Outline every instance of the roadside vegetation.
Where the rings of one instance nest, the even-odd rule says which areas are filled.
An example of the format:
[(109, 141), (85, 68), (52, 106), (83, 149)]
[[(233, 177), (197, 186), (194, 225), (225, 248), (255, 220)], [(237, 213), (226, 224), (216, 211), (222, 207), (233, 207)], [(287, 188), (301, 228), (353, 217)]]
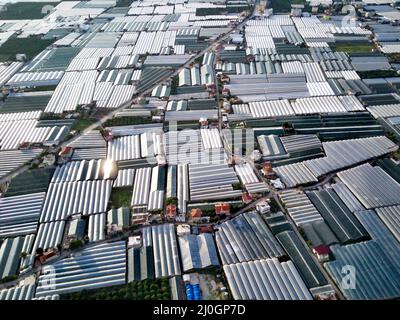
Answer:
[(170, 300), (170, 288), (168, 279), (159, 279), (157, 280), (151, 280), (135, 281), (124, 285), (105, 288), (97, 290), (84, 290), (79, 292), (62, 295), (59, 299), (66, 300)]
[(73, 130), (80, 131), (81, 131), (88, 127), (92, 124), (96, 122), (96, 120), (82, 118), (78, 118), (74, 123), (71, 129)]
[(268, 4), (267, 8), (272, 8), (274, 12), (282, 12), (287, 13), (291, 11), (291, 5), (294, 4), (305, 4), (305, 1), (303, 0), (269, 0), (269, 6)]
[(13, 37), (7, 40), (0, 48), (0, 62), (7, 61), (16, 61), (16, 54), (26, 54), (28, 60), (30, 60), (39, 53), (54, 42), (56, 40), (50, 39), (45, 40), (37, 36), (30, 36), (32, 37), (22, 38)]
[(142, 117), (134, 116), (136, 117), (130, 116), (124, 116), (122, 117), (115, 117), (106, 121), (103, 125), (103, 127), (118, 126), (130, 125), (145, 124), (152, 123), (152, 121), (151, 117)]
[(392, 70), (376, 70), (374, 71), (360, 71), (358, 72), (359, 74), (362, 79), (378, 78), (385, 77), (396, 77), (400, 76), (396, 71)]

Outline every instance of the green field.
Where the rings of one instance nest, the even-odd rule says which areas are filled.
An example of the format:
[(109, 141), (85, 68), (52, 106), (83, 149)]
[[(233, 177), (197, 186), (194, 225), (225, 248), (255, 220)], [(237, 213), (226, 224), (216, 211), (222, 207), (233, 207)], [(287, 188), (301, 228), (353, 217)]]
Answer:
[(52, 44), (55, 40), (44, 40), (39, 37), (35, 37), (21, 38), (12, 37), (5, 42), (0, 48), (0, 62), (5, 61), (15, 61), (15, 55), (21, 53), (26, 54), (29, 60), (42, 51), (47, 47)]
[(271, 8), (273, 8), (274, 12), (282, 12), (286, 13), (291, 11), (291, 5), (294, 4), (305, 4), (305, 0), (269, 0), (269, 5), (266, 7)]
[(74, 123), (71, 129), (72, 130), (81, 131), (85, 129), (97, 121), (95, 120), (82, 118), (78, 118)]
[(375, 70), (373, 71), (359, 71), (358, 73), (362, 79), (380, 78), (385, 77), (399, 77), (399, 73), (398, 75), (397, 72), (393, 70)]
[(106, 121), (103, 126), (105, 127), (116, 126), (132, 125), (153, 123), (150, 117), (147, 118), (143, 117), (136, 117), (124, 116), (122, 117), (115, 117)]
[(36, 19), (40, 19), (47, 15), (46, 13), (42, 13), (43, 6), (51, 6), (55, 7), (59, 2), (39, 2), (35, 3), (31, 2), (18, 2), (20, 3), (7, 4), (4, 9), (0, 13), (0, 20), (13, 20)]
[(83, 290), (79, 292), (67, 294), (60, 297), (61, 300), (170, 300), (170, 288), (168, 279), (158, 279), (156, 280), (145, 280), (136, 282), (136, 281), (123, 285), (95, 290)]
[(372, 44), (366, 43), (359, 44), (347, 43), (337, 43), (335, 46), (335, 50), (340, 52), (355, 53), (370, 53), (373, 48)]
[(132, 194), (133, 190), (132, 187), (124, 187), (120, 188), (114, 188), (112, 191), (110, 199), (112, 204), (112, 207), (115, 208), (126, 207), (131, 205)]

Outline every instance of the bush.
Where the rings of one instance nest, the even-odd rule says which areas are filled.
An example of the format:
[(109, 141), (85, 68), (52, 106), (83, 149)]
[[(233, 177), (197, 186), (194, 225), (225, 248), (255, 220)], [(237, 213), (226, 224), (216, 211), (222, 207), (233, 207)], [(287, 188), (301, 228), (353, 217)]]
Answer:
[(235, 183), (232, 185), (234, 190), (242, 190), (242, 186), (240, 182), (236, 183)]
[(166, 203), (168, 205), (172, 205), (170, 204), (174, 205), (177, 205), (178, 203), (178, 199), (174, 197), (169, 197), (171, 198), (167, 198)]
[(110, 199), (111, 199), (112, 207), (117, 208), (124, 207), (128, 207), (131, 205), (132, 193), (133, 192), (131, 187), (123, 187), (121, 188), (114, 188), (112, 191)]
[(61, 296), (61, 299), (68, 300), (166, 300), (170, 299), (170, 289), (168, 279), (162, 279), (152, 280), (148, 279), (143, 281), (135, 282), (136, 281), (123, 285), (91, 290), (85, 290), (78, 292), (68, 294)]
[(72, 250), (82, 247), (84, 244), (81, 240), (77, 239), (73, 240), (72, 240), (69, 245), (69, 248)]
[(16, 280), (18, 277), (17, 275), (13, 275), (11, 276), (7, 276), (2, 279), (1, 282), (4, 283)]

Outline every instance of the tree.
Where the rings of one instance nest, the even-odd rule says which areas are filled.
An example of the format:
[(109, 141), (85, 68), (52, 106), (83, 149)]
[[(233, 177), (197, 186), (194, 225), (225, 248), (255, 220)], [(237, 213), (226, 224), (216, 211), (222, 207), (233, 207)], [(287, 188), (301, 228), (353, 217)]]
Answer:
[(77, 239), (73, 240), (72, 240), (69, 245), (70, 249), (73, 250), (81, 247), (82, 245), (83, 247), (83, 242), (81, 240)]
[(132, 300), (132, 293), (128, 291), (127, 291), (124, 296), (124, 298), (123, 296), (124, 300)]
[(234, 190), (241, 190), (242, 188), (242, 186), (240, 182), (236, 182), (238, 183), (235, 183), (232, 185)]
[(166, 203), (168, 205), (172, 204), (173, 205), (177, 205), (178, 203), (178, 199), (175, 197), (169, 197), (171, 198), (167, 198)]

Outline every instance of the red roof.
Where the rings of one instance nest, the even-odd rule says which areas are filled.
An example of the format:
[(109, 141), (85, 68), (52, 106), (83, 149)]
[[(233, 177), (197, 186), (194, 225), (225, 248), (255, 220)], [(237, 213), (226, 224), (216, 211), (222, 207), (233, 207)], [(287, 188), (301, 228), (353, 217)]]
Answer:
[(30, 144), (29, 142), (22, 142), (21, 144), (20, 142), (19, 148), (27, 148), (31, 145)]
[(230, 212), (230, 205), (227, 203), (217, 203), (216, 205), (215, 203), (215, 208), (216, 214), (229, 214)]
[(328, 246), (324, 245), (320, 245), (313, 248), (313, 249), (316, 254), (321, 255), (329, 255), (330, 253), (330, 248)]
[(191, 217), (194, 218), (198, 218), (202, 216), (202, 211), (198, 208), (194, 209), (192, 209), (191, 212)]
[(243, 193), (242, 196), (242, 200), (244, 203), (248, 203), (252, 201), (252, 197), (247, 193)]
[(213, 231), (213, 230), (212, 226), (208, 225), (209, 226), (201, 226), (200, 228), (200, 232), (203, 233), (212, 233)]
[(72, 153), (72, 147), (66, 146), (68, 147), (65, 147), (61, 150), (60, 155), (68, 155), (71, 151)]
[(167, 217), (172, 218), (174, 218), (176, 216), (177, 210), (176, 205), (170, 204), (171, 205), (167, 205), (166, 209), (166, 213)]

